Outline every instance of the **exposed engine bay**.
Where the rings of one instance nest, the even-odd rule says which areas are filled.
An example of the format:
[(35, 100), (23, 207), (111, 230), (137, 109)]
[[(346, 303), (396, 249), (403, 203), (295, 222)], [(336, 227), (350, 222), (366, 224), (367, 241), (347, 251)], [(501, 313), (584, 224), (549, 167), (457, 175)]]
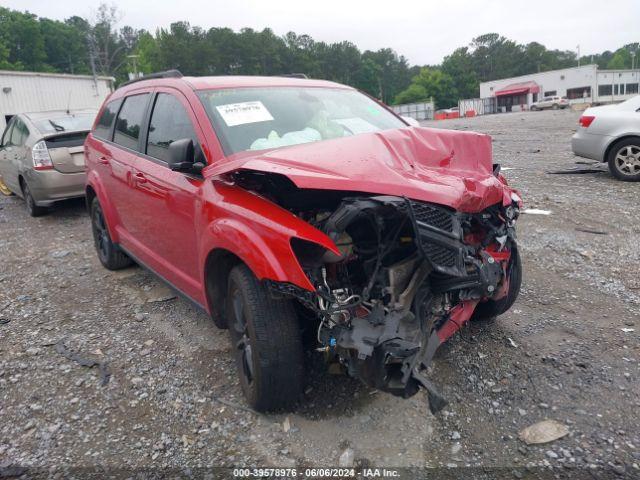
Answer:
[(426, 376), (426, 371), (438, 347), (467, 321), (479, 305), (497, 314), (510, 307), (518, 293), (520, 281), (510, 282), (514, 269), (520, 269), (515, 232), (515, 223), (519, 214), (519, 197), (514, 196), (510, 205), (496, 204), (476, 214), (458, 212), (450, 208), (397, 196), (387, 196), (337, 191), (317, 191), (298, 189), (284, 176), (250, 171), (242, 171), (234, 173), (234, 182), (270, 199), (326, 234), (338, 248), (340, 256), (317, 244), (293, 237), (290, 244), (304, 271), (317, 291), (311, 292), (290, 284), (268, 281), (270, 287), (279, 293), (294, 298), (317, 317), (317, 349), (337, 359), (350, 375), (373, 387), (405, 398), (413, 395), (422, 387), (428, 391), (430, 410), (435, 413), (446, 405), (446, 401)]

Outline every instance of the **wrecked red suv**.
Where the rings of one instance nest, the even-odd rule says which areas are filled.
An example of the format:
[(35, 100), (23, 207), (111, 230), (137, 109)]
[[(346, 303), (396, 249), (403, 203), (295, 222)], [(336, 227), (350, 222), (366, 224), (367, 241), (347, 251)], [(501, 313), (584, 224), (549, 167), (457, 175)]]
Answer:
[(521, 266), (514, 230), (522, 201), (492, 164), (491, 139), (482, 134), (412, 127), (384, 106), (352, 88), (331, 82), (282, 77), (225, 77), (187, 78), (174, 71), (125, 84), (107, 99), (85, 144), (87, 175), (86, 193), (98, 257), (107, 269), (120, 269), (135, 261), (147, 267), (211, 315), (217, 327), (229, 329), (242, 389), (250, 406), (265, 411), (289, 407), (299, 399), (304, 381), (304, 347), (315, 349), (370, 386), (407, 398), (425, 387), (433, 413), (446, 403), (425, 374), (436, 349), (472, 317), (491, 317), (505, 312), (517, 298), (521, 281)]

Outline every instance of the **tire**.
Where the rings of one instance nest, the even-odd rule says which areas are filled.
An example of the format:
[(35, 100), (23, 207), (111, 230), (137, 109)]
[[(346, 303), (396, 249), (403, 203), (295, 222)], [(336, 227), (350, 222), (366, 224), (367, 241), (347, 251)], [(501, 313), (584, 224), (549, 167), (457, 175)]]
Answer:
[(515, 253), (509, 266), (509, 289), (506, 296), (498, 300), (490, 300), (478, 304), (472, 316), (472, 320), (479, 320), (493, 318), (504, 313), (510, 309), (518, 297), (522, 281), (522, 268), (521, 259), (517, 248), (513, 247), (512, 254)]
[(535, 106), (531, 106), (530, 110), (533, 111), (538, 111), (538, 107), (534, 105)]
[(100, 204), (97, 197), (92, 200), (90, 209), (92, 230), (94, 240), (94, 244), (100, 261), (104, 267), (110, 270), (119, 270), (130, 266), (133, 262), (126, 254), (122, 252), (118, 246), (111, 240)]
[(617, 141), (609, 151), (607, 160), (610, 173), (619, 180), (626, 181), (640, 181), (640, 137), (634, 137)]
[(20, 185), (21, 183), (22, 192), (28, 212), (31, 217), (38, 217), (43, 215), (48, 212), (48, 208), (38, 206), (35, 201), (31, 193), (28, 185), (25, 180), (21, 180)]
[(559, 105), (557, 104), (553, 104), (552, 107), (553, 110), (557, 110), (559, 109)]
[(304, 381), (304, 368), (303, 347), (300, 329), (293, 305), (290, 301), (274, 299), (267, 290), (244, 264), (232, 268), (228, 281), (228, 291), (226, 308), (228, 325), (237, 368), (243, 393), (250, 406), (260, 412), (289, 409), (296, 404), (302, 392)]

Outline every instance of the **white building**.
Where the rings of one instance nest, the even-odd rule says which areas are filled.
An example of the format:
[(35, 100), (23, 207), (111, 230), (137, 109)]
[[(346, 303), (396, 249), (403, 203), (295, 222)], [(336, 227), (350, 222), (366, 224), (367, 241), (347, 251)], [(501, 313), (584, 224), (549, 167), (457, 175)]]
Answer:
[(57, 110), (93, 108), (98, 109), (108, 94), (113, 90), (114, 78), (110, 77), (78, 75), (13, 71), (0, 71), (0, 131), (4, 131), (7, 121), (14, 115), (20, 113)]
[(496, 97), (498, 108), (508, 111), (526, 109), (534, 102), (548, 96), (566, 96), (571, 103), (585, 102), (590, 103), (604, 103), (622, 101), (639, 94), (640, 70), (598, 70), (597, 64), (544, 72), (480, 83), (480, 98)]

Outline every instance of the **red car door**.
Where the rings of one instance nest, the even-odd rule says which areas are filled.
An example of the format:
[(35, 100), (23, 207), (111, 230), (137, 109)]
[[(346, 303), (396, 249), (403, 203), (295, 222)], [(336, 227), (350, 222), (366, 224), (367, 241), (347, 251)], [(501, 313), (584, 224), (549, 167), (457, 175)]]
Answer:
[(116, 117), (112, 143), (105, 145), (105, 150), (100, 152), (96, 167), (102, 170), (101, 178), (109, 195), (109, 201), (114, 209), (117, 216), (117, 222), (115, 227), (118, 231), (120, 242), (126, 249), (135, 255), (139, 254), (136, 239), (136, 229), (134, 213), (132, 206), (134, 202), (134, 186), (133, 169), (141, 147), (140, 133), (151, 96), (150, 92), (131, 94), (125, 98)]
[(158, 273), (184, 293), (203, 304), (198, 255), (198, 225), (196, 213), (199, 207), (199, 193), (203, 180), (199, 176), (173, 171), (168, 166), (169, 146), (173, 141), (185, 138), (193, 139), (196, 155), (203, 155), (201, 147), (203, 135), (193, 112), (185, 97), (177, 90), (159, 88), (156, 92), (150, 114), (145, 144), (136, 161), (133, 178), (134, 190), (131, 206), (136, 225), (135, 238), (141, 250), (140, 260)]

